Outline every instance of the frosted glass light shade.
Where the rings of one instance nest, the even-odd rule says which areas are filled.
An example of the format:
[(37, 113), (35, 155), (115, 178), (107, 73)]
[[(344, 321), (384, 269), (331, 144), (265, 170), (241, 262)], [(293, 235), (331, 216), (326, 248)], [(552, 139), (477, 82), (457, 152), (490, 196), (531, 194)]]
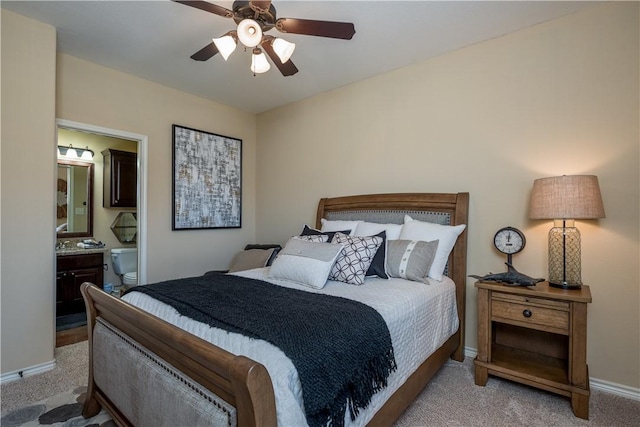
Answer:
[(253, 53), (252, 58), (251, 71), (257, 74), (266, 72), (270, 69), (270, 65), (267, 59), (265, 54), (259, 50), (259, 53)]
[(241, 42), (247, 47), (255, 47), (261, 42), (262, 38), (262, 30), (259, 24), (255, 20), (249, 19), (244, 19), (238, 24), (237, 31), (238, 37)]
[(224, 59), (226, 61), (230, 55), (234, 51), (236, 47), (236, 43), (234, 39), (231, 35), (227, 34), (219, 38), (214, 38), (213, 41), (216, 47)]
[(295, 49), (295, 44), (280, 38), (276, 38), (272, 43), (273, 49), (283, 64), (288, 61), (291, 57)]
[(93, 151), (88, 149), (88, 146), (82, 153), (80, 158), (84, 160), (92, 161), (94, 156), (94, 152)]

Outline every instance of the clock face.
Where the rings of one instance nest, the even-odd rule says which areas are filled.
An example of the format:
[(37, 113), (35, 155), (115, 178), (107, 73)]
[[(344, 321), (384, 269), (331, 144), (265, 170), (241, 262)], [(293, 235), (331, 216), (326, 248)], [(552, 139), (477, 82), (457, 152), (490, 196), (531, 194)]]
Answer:
[(505, 227), (497, 231), (494, 237), (494, 245), (499, 251), (505, 254), (514, 254), (520, 252), (524, 247), (526, 242), (524, 234), (518, 229), (511, 227)]

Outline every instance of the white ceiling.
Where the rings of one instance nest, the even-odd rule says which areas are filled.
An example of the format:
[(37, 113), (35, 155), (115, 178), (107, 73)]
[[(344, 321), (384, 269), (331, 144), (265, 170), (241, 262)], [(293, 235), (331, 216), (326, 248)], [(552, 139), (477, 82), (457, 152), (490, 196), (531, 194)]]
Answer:
[[(293, 76), (283, 77), (274, 65), (268, 73), (254, 76), (250, 69), (250, 53), (237, 48), (226, 63), (219, 54), (205, 62), (193, 61), (190, 56), (219, 36), (234, 28), (233, 20), (170, 1), (10, 1), (2, 0), (1, 7), (56, 27), (58, 51), (250, 112), (258, 113), (354, 82), (571, 13), (596, 4), (592, 2), (565, 1), (305, 1), (273, 0), (278, 17), (354, 22), (356, 35), (349, 41), (318, 37), (286, 34), (282, 37), (297, 44), (292, 60), (300, 71)], [(232, 1), (210, 1), (231, 10)], [(268, 34), (280, 34), (273, 28)]]

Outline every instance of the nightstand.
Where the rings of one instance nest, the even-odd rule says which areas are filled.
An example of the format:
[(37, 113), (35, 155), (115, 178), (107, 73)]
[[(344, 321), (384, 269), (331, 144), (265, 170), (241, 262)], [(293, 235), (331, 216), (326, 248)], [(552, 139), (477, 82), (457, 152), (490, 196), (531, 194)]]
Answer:
[(478, 352), (475, 362), (475, 384), (481, 386), (486, 385), (489, 374), (569, 397), (574, 414), (579, 418), (588, 419), (590, 394), (588, 370), (586, 358), (587, 318), (587, 304), (592, 301), (589, 286), (583, 286), (577, 290), (567, 290), (550, 287), (546, 281), (531, 287), (509, 286), (493, 282), (478, 281), (475, 285), (478, 290)]

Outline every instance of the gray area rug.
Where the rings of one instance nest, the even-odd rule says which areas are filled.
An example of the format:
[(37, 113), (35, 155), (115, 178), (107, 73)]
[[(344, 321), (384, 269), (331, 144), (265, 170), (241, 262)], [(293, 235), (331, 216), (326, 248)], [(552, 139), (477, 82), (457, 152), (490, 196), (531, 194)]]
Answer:
[(85, 419), (81, 414), (85, 397), (86, 387), (83, 386), (66, 392), (61, 393), (39, 402), (16, 409), (2, 415), (0, 422), (0, 426), (5, 427), (25, 427), (46, 426), (77, 427), (81, 426), (94, 427), (116, 427), (116, 425), (109, 415), (103, 410), (93, 418)]
[[(590, 403), (590, 421), (575, 418), (571, 410), (569, 399), (530, 387), (497, 378), (491, 377), (485, 387), (475, 386), (472, 358), (466, 358), (464, 363), (449, 361), (393, 426), (398, 427), (447, 426), (551, 426), (568, 427), (573, 426), (640, 427), (640, 401), (626, 398), (592, 389)], [(78, 401), (82, 400), (87, 378), (87, 343), (83, 342), (56, 349), (56, 368), (48, 372), (3, 385), (1, 389), (2, 427), (21, 427), (47, 425), (54, 426), (77, 426), (110, 427), (114, 425), (104, 411), (88, 421), (82, 418)], [(53, 424), (41, 423), (41, 416), (47, 414), (42, 420)], [(59, 420), (66, 417), (66, 421)]]

